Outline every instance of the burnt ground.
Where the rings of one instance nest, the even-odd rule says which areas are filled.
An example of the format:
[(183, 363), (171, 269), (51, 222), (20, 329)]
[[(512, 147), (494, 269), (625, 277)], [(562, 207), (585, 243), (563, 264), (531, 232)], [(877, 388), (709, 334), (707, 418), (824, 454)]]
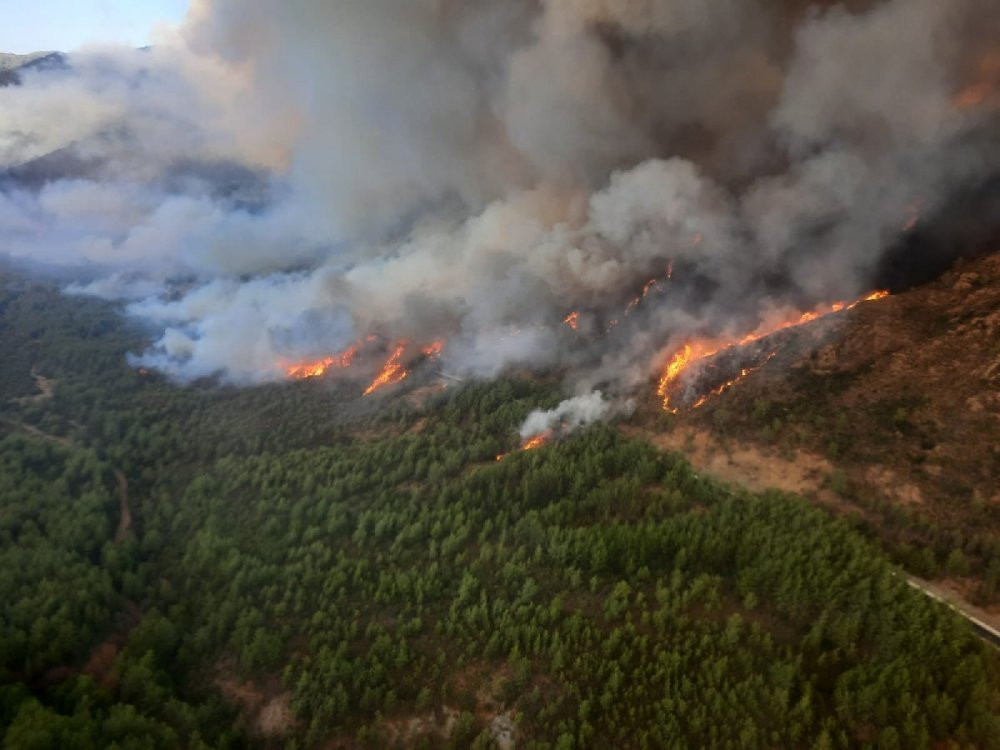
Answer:
[(890, 554), (915, 574), (936, 578), (1000, 616), (1000, 411), (1000, 252), (956, 266), (936, 281), (772, 336), (749, 350), (713, 361), (691, 385), (691, 394), (705, 393), (749, 363), (754, 366), (776, 352), (758, 371), (696, 409), (689, 406), (673, 416), (661, 412), (652, 397), (625, 428), (687, 455), (697, 467), (756, 489), (771, 487), (802, 494), (847, 516), (881, 542)]

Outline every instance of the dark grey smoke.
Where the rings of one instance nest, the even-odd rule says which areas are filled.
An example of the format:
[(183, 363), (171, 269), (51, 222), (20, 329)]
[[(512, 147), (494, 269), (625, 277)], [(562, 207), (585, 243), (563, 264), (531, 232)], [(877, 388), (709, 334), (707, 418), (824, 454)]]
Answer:
[[(90, 263), (108, 271), (76, 290), (133, 300), (129, 310), (157, 325), (163, 335), (139, 361), (185, 379), (215, 374), (238, 384), (280, 378), (282, 363), (329, 354), (370, 333), (422, 343), (445, 338), (444, 365), (454, 372), (488, 377), (507, 366), (566, 367), (574, 389), (620, 392), (646, 380), (676, 341), (691, 333), (749, 330), (773, 310), (855, 295), (883, 279), (911, 240), (964, 195), (998, 178), (999, 17), (993, 0), (894, 0), (844, 3), (748, 0), (407, 0), (199, 1), (184, 24), (149, 50), (99, 49), (72, 52), (64, 65), (17, 72), (19, 84), (0, 89), (0, 251), (45, 262)], [(188, 280), (182, 294), (160, 294), (176, 277)], [(576, 331), (561, 321), (578, 310)]]

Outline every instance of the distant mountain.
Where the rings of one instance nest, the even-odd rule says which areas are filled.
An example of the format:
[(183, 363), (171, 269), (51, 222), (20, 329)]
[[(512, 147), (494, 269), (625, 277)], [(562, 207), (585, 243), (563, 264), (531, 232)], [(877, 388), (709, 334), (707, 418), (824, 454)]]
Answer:
[(50, 52), (36, 52), (25, 54), (0, 53), (0, 71), (10, 71), (21, 67), (24, 65), (54, 53)]
[(47, 51), (40, 51), (26, 54), (0, 53), (0, 87), (20, 84), (20, 73), (35, 68), (64, 67), (66, 63), (65, 55), (59, 52)]

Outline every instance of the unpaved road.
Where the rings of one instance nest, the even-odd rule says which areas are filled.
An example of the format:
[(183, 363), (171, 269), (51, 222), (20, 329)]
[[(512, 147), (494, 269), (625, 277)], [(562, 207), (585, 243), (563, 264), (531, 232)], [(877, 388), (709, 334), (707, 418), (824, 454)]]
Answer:
[[(129, 503), (128, 488), (128, 481), (126, 477), (119, 469), (115, 468), (114, 473), (116, 478), (119, 500), (120, 519), (114, 538), (115, 543), (121, 542), (125, 537), (131, 527), (132, 521)], [(72, 445), (70, 439), (45, 432), (32, 425), (0, 417), (0, 421), (16, 429), (21, 430), (33, 436), (67, 447)]]
[(131, 526), (132, 520), (128, 500), (128, 481), (124, 474), (117, 468), (114, 472), (117, 482), (118, 487), (120, 514), (120, 520), (114, 538), (115, 543), (123, 541)]

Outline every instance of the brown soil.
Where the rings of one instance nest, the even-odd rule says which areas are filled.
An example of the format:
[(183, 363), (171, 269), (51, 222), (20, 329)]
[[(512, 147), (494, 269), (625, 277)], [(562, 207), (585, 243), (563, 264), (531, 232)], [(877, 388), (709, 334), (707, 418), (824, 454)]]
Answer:
[(442, 739), (448, 739), (454, 730), (460, 712), (455, 708), (444, 706), (440, 711), (417, 715), (400, 716), (384, 720), (381, 726), (384, 739), (390, 747), (409, 747), (414, 745), (422, 738), (434, 737)]
[[(778, 352), (762, 368), (720, 395), (710, 397), (706, 405), (665, 419), (652, 397), (624, 429), (668, 449), (682, 452), (702, 471), (754, 490), (774, 488), (803, 495), (838, 512), (860, 513), (891, 545), (936, 546), (938, 559), (956, 544), (965, 544), (971, 558), (1000, 542), (1000, 252), (957, 267), (935, 282), (776, 334), (760, 344), (761, 350)], [(971, 611), (968, 601), (980, 581), (974, 578), (936, 582)], [(983, 608), (981, 619), (995, 623), (1000, 607)], [(713, 384), (688, 383), (697, 394), (710, 390)], [(898, 514), (913, 520), (900, 523)]]
[(142, 620), (142, 613), (138, 606), (131, 602), (127, 602), (125, 606), (115, 617), (115, 621), (111, 633), (93, 649), (80, 672), (93, 676), (100, 685), (106, 689), (113, 689), (117, 681), (115, 666), (116, 659), (121, 650), (127, 642), (132, 630)]
[(132, 520), (129, 504), (128, 489), (128, 480), (120, 470), (116, 469), (115, 474), (118, 489), (120, 517), (118, 526), (113, 540), (118, 543), (124, 540), (131, 526)]
[(823, 483), (834, 467), (825, 458), (802, 451), (797, 452), (794, 460), (785, 460), (773, 448), (751, 444), (734, 445), (720, 441), (707, 430), (692, 426), (686, 426), (667, 432), (658, 433), (626, 428), (626, 432), (644, 437), (665, 450), (680, 452), (697, 468), (725, 481), (743, 486), (753, 491), (776, 489), (791, 493), (810, 495), (821, 492)]
[[(513, 750), (516, 733), (516, 723), (512, 714), (504, 711), (500, 697), (501, 688), (513, 676), (513, 671), (506, 663), (472, 663), (451, 676), (450, 693), (460, 696), (474, 696), (476, 707), (474, 712), (479, 722), (489, 728), (497, 747), (501, 750)], [(413, 747), (423, 739), (446, 740), (451, 737), (461, 712), (458, 708), (446, 704), (437, 709), (418, 714), (408, 713), (385, 718), (380, 725), (382, 739), (387, 747)], [(343, 738), (336, 738), (328, 747), (337, 749), (354, 747), (353, 741)]]
[(270, 676), (262, 681), (240, 679), (235, 663), (223, 662), (218, 665), (215, 684), (230, 701), (240, 705), (243, 713), (250, 721), (255, 731), (261, 736), (267, 738), (279, 738), (287, 735), (296, 722), (291, 706), (291, 693), (284, 689), (279, 678)]
[[(1000, 535), (1000, 252), (950, 272), (937, 282), (775, 335), (765, 345), (779, 353), (760, 370), (701, 408), (682, 412), (667, 426), (646, 415), (633, 420), (633, 426), (658, 435), (668, 428), (675, 436), (657, 439), (681, 449), (690, 430), (704, 431), (725, 444), (739, 444), (725, 459), (712, 458), (712, 470), (753, 486), (761, 482), (804, 493), (819, 474), (836, 470), (843, 472), (851, 497), (892, 502), (949, 528)], [(785, 456), (800, 451), (792, 465), (772, 459), (775, 446)], [(694, 455), (704, 454), (703, 437), (695, 438)]]
[(1, 422), (16, 430), (20, 430), (38, 438), (66, 447), (70, 446), (71, 442), (68, 438), (54, 435), (45, 432), (29, 424), (4, 418), (0, 418)]
[[(826, 459), (800, 450), (792, 461), (779, 456), (776, 450), (758, 446), (728, 447), (717, 441), (709, 432), (692, 428), (683, 428), (667, 433), (650, 433), (626, 427), (626, 433), (647, 439), (665, 450), (682, 453), (695, 468), (718, 479), (758, 492), (775, 489), (809, 498), (839, 514), (856, 513), (868, 516), (861, 509), (825, 487), (825, 480), (834, 466)], [(915, 583), (950, 603), (958, 610), (970, 614), (1000, 631), (1000, 604), (978, 606), (971, 603), (977, 583), (974, 579), (940, 579), (932, 582), (911, 575)]]
[(32, 369), (32, 374), (39, 392), (38, 394), (17, 398), (13, 400), (20, 405), (39, 405), (51, 399), (56, 381), (53, 379), (42, 376)]

